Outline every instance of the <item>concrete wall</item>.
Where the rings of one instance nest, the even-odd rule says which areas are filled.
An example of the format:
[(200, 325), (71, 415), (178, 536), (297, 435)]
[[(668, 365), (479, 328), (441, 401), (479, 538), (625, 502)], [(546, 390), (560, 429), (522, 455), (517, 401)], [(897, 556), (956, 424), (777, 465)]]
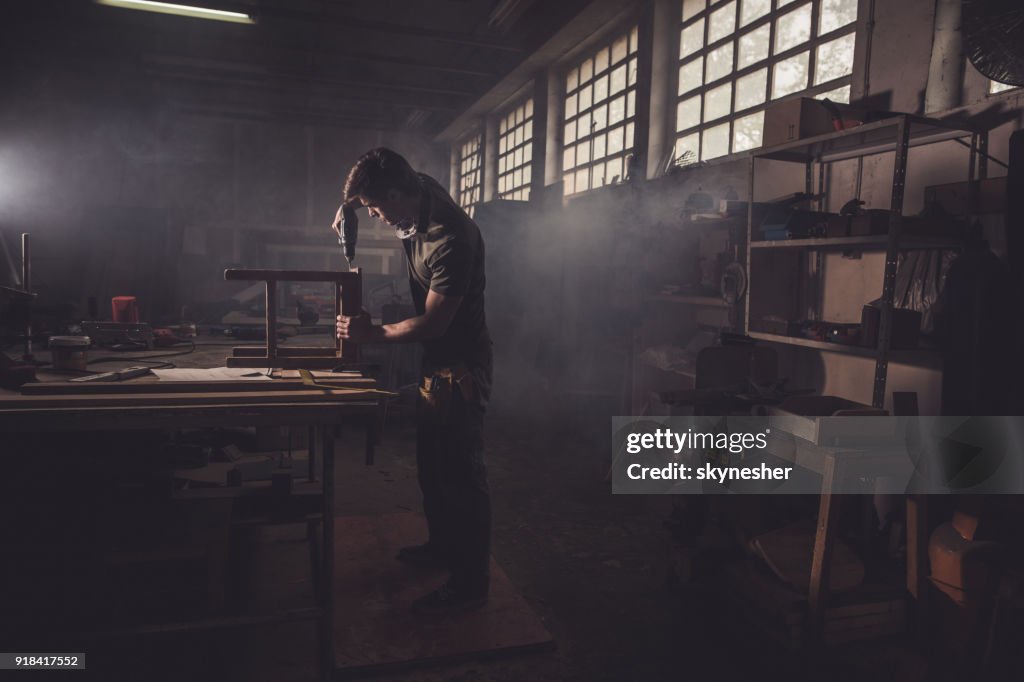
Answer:
[[(447, 182), (447, 153), (421, 135), (160, 112), (148, 108), (107, 110), (72, 103), (22, 99), (6, 110), (0, 125), (0, 227), (12, 247), (16, 233), (29, 231), (35, 241), (35, 282), (43, 304), (70, 302), (83, 311), (87, 297), (95, 296), (102, 302), (112, 293), (139, 293), (144, 314), (174, 317), (182, 305), (227, 298), (240, 286), (223, 282), (222, 271), (227, 266), (256, 267), (339, 268), (343, 259), (328, 228), (338, 205), (346, 172), (360, 154), (377, 145), (387, 145), (406, 155), (414, 166)], [(375, 282), (392, 276), (404, 284), (404, 258), (388, 226), (365, 217), (362, 224), (358, 262)], [(121, 243), (125, 258), (113, 258), (111, 239)], [(158, 289), (144, 281), (147, 274), (161, 280)]]

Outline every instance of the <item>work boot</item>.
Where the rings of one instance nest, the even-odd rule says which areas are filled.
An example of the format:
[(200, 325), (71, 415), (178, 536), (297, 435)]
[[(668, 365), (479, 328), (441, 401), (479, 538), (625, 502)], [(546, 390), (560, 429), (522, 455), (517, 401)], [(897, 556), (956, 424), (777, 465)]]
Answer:
[(488, 591), (459, 589), (450, 580), (438, 588), (414, 601), (412, 607), (414, 612), (424, 614), (437, 614), (476, 610), (486, 605), (488, 597)]
[(413, 566), (424, 567), (441, 567), (444, 563), (444, 559), (438, 545), (429, 542), (419, 545), (404, 547), (399, 550), (397, 554), (396, 559), (402, 562)]

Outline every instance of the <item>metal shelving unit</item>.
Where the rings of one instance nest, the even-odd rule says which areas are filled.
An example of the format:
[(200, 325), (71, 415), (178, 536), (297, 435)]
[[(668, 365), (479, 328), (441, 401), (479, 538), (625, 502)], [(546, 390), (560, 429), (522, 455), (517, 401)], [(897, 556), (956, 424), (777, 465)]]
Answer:
[[(744, 331), (751, 337), (770, 342), (875, 358), (872, 406), (883, 407), (889, 359), (920, 358), (925, 351), (891, 351), (890, 345), (895, 282), (899, 252), (914, 249), (957, 248), (963, 243), (947, 237), (902, 234), (902, 220), (908, 156), (911, 147), (956, 140), (969, 146), (968, 181), (986, 178), (988, 132), (973, 129), (963, 123), (942, 121), (902, 113), (884, 120), (829, 134), (808, 138), (753, 152), (750, 157), (749, 180), (750, 205), (747, 222), (747, 254), (748, 282), (744, 319)], [(830, 250), (884, 251), (886, 255), (883, 279), (881, 315), (877, 345), (873, 347), (844, 345), (750, 331), (751, 292), (757, 282), (752, 252), (769, 250), (805, 250), (814, 253), (820, 262), (822, 252)], [(838, 161), (856, 159), (889, 152), (894, 153), (889, 234), (833, 238), (818, 238), (754, 242), (753, 208), (758, 159), (804, 164), (805, 168), (805, 193), (812, 194), (816, 169), (818, 192), (828, 196), (826, 166)], [(858, 168), (856, 192), (859, 196), (863, 171), (862, 163)], [(819, 199), (819, 210), (824, 203)]]

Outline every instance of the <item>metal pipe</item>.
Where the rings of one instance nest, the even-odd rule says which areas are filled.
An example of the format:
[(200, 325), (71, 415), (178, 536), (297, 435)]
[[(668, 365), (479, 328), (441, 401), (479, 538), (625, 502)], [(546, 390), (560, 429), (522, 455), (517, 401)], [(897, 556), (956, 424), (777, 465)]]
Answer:
[[(22, 288), (27, 293), (31, 293), (31, 252), (30, 237), (28, 233), (23, 233), (21, 242), (22, 250), (21, 254), (22, 260)], [(27, 362), (33, 360), (32, 336), (33, 332), (32, 328), (31, 307), (29, 311), (26, 321), (23, 359)]]
[(959, 104), (962, 84), (964, 59), (963, 48), (961, 0), (937, 0), (935, 13), (934, 32), (929, 73), (925, 95), (925, 113), (949, 110)]

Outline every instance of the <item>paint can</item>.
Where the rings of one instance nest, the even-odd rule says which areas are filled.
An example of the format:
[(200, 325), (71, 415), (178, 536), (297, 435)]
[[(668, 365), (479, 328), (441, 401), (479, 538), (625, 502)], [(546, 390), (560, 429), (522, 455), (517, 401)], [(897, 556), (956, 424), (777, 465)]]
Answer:
[(53, 369), (62, 370), (72, 370), (85, 371), (87, 367), (87, 351), (91, 342), (89, 336), (53, 336), (49, 338), (48, 345), (51, 353)]

